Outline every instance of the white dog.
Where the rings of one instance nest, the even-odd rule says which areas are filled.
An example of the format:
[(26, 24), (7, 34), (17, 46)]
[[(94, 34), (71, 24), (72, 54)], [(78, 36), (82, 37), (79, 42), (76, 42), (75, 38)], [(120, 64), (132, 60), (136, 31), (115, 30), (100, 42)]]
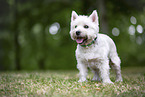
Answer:
[(76, 51), (77, 67), (79, 69), (80, 73), (80, 78), (78, 82), (82, 82), (87, 81), (86, 77), (87, 77), (88, 66), (91, 69), (94, 74), (93, 80), (100, 81), (101, 79), (103, 83), (114, 83), (110, 80), (109, 75), (109, 69), (110, 69), (109, 65), (109, 61), (112, 63), (111, 66), (115, 71), (116, 73), (116, 82), (121, 81), (122, 81), (120, 66), (120, 64), (121, 62), (119, 57), (118, 56), (115, 44), (111, 38), (106, 35), (102, 34), (99, 34), (99, 25), (97, 12), (95, 9), (92, 14), (88, 17), (89, 16), (79, 15), (79, 17), (75, 11), (72, 11), (71, 24), (71, 29), (70, 34), (72, 39), (76, 41), (78, 43)]

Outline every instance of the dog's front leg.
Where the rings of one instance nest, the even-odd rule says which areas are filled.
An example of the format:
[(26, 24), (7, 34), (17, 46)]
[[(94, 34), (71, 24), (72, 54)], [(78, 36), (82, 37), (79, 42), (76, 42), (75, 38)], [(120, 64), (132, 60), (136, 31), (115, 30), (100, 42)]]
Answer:
[(79, 74), (80, 78), (78, 82), (83, 82), (88, 80), (86, 79), (88, 70), (87, 68), (87, 64), (79, 63), (77, 65), (78, 70), (79, 68), (80, 73)]
[(100, 63), (102, 64), (99, 64), (100, 76), (104, 84), (108, 83), (112, 84), (114, 83), (110, 80), (109, 75), (109, 68), (110, 70), (109, 64), (109, 60), (107, 60), (103, 59), (105, 60)]

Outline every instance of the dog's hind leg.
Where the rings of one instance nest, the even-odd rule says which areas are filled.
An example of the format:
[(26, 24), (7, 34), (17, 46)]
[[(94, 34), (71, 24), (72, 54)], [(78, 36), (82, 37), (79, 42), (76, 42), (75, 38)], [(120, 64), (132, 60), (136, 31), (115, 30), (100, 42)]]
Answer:
[(112, 70), (113, 68), (116, 74), (116, 82), (123, 81), (121, 74), (121, 70), (120, 65), (121, 62), (119, 57), (118, 57), (117, 53), (112, 53), (110, 57), (111, 61), (111, 64)]

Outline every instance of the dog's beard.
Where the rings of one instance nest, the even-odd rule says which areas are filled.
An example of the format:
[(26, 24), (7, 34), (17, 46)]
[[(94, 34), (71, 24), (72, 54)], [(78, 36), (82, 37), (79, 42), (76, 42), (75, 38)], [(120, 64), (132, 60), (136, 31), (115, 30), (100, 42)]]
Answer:
[(91, 42), (93, 42), (91, 41), (95, 39), (97, 34), (96, 33), (92, 34), (94, 32), (90, 33), (86, 32), (88, 34), (82, 33), (80, 35), (76, 35), (76, 33), (74, 32), (70, 32), (71, 34), (71, 38), (76, 41), (77, 44), (86, 45), (90, 43)]
[(87, 35), (84, 37), (76, 37), (75, 39), (78, 44), (83, 45), (87, 45), (93, 41), (97, 36), (96, 35), (90, 36), (92, 35)]
[(76, 43), (81, 44), (85, 44), (86, 43), (88, 39), (87, 35), (83, 34), (79, 35), (76, 35), (74, 32), (73, 36), (73, 40), (77, 41), (76, 42)]

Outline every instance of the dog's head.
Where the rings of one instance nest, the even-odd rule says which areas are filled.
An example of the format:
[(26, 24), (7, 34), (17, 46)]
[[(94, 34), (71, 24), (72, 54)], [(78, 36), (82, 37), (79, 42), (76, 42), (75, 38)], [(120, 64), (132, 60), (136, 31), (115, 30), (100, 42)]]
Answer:
[(71, 22), (71, 27), (70, 34), (72, 39), (75, 40), (77, 40), (75, 41), (79, 44), (86, 45), (90, 43), (90, 42), (96, 38), (99, 31), (99, 25), (97, 12), (95, 9), (90, 16), (79, 15), (79, 17), (75, 11), (72, 11)]

